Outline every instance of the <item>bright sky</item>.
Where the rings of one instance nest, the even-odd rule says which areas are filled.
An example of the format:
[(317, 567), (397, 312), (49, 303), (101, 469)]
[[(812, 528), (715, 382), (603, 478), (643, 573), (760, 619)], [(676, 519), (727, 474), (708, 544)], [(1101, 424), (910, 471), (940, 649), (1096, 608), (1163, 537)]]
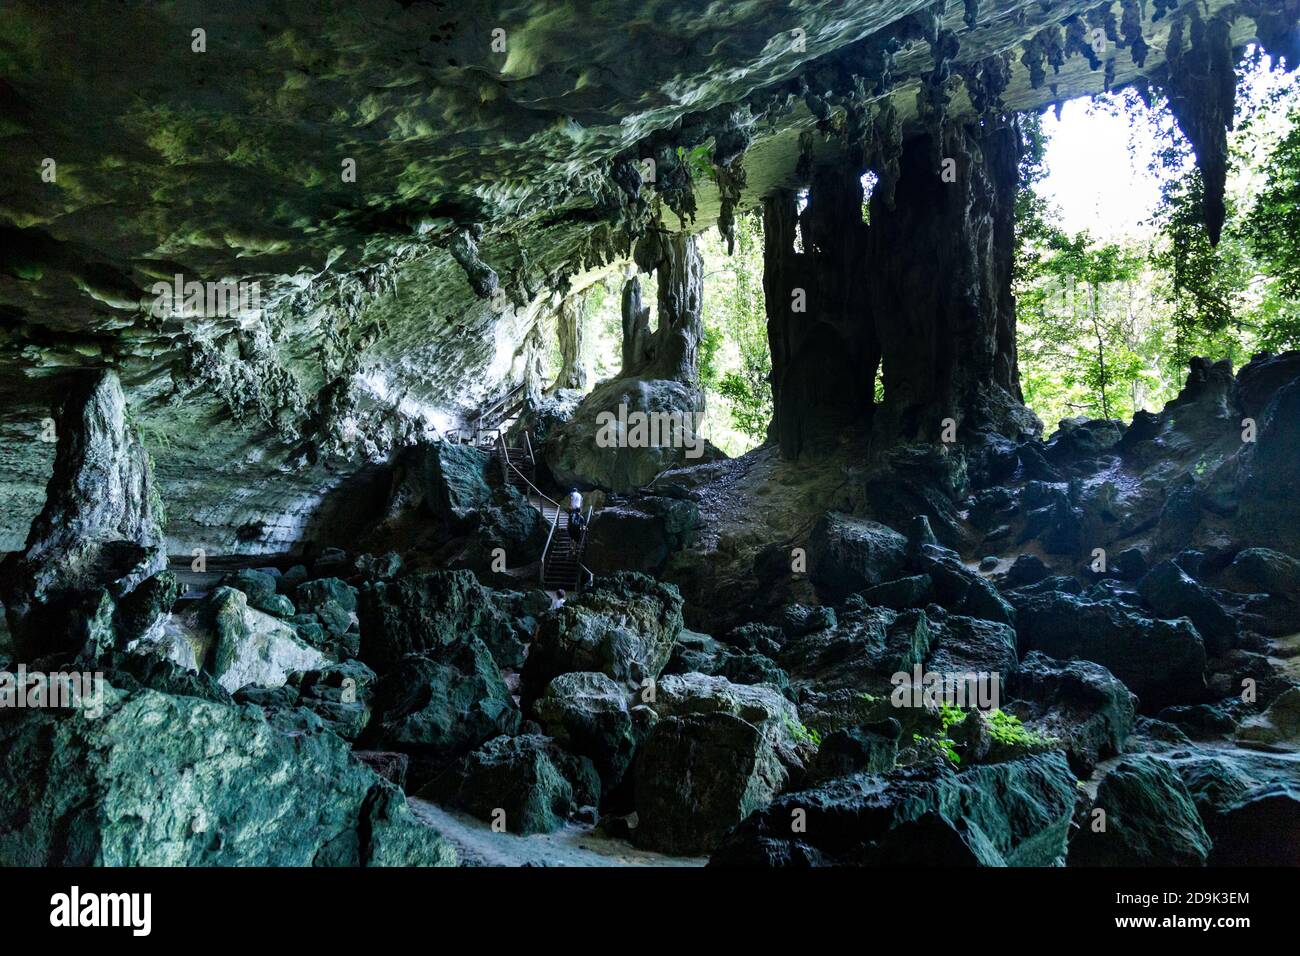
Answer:
[[(1043, 118), (1043, 130), (1048, 138), (1045, 156), (1047, 175), (1037, 186), (1038, 193), (1056, 204), (1062, 213), (1062, 228), (1072, 233), (1087, 228), (1095, 238), (1106, 240), (1144, 233), (1140, 223), (1150, 217), (1159, 199), (1159, 184), (1148, 168), (1157, 148), (1157, 139), (1146, 117), (1131, 124), (1124, 114), (1094, 106), (1092, 99), (1084, 97), (1065, 103), (1059, 120), (1051, 110)], [(1291, 87), (1284, 71), (1271, 72), (1268, 57), (1246, 76), (1246, 103), (1264, 104), (1270, 91)], [(1286, 128), (1286, 109), (1280, 108), (1256, 125), (1256, 135), (1262, 144), (1274, 143)], [(1229, 189), (1245, 182), (1249, 172), (1230, 175)]]
[[(1149, 217), (1159, 199), (1159, 184), (1147, 169), (1157, 145), (1146, 123), (1136, 124), (1132, 130), (1125, 117), (1093, 109), (1088, 99), (1076, 99), (1064, 104), (1059, 122), (1054, 112), (1045, 114), (1042, 131), (1049, 137), (1045, 155), (1047, 176), (1038, 186), (1039, 193), (1059, 206), (1063, 215), (1061, 226), (1070, 233), (1087, 229), (1097, 238), (1108, 239), (1139, 231), (1139, 222)], [(1130, 136), (1136, 148), (1131, 156), (1129, 150)]]

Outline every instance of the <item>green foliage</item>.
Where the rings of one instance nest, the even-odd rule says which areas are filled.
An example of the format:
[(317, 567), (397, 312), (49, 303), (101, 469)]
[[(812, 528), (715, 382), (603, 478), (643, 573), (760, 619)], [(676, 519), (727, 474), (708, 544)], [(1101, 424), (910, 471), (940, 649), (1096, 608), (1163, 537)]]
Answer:
[(913, 743), (920, 748), (933, 750), (942, 756), (954, 765), (960, 765), (962, 757), (957, 753), (955, 743), (952, 739), (945, 737), (929, 737), (913, 734)]
[(1295, 303), (1300, 286), (1300, 99), (1294, 81), (1272, 81), (1256, 55), (1241, 71), (1236, 129), (1232, 132), (1227, 221), (1218, 247), (1210, 245), (1201, 214), (1202, 182), (1189, 146), (1162, 100), (1147, 107), (1133, 90), (1098, 100), (1098, 108), (1113, 110), (1153, 129), (1160, 145), (1151, 168), (1161, 182), (1161, 199), (1147, 228), (1119, 241), (1101, 241), (1084, 232), (1068, 235), (1058, 225), (1059, 216), (1032, 188), (1043, 176), (1041, 127), (1035, 117), (1021, 118), (1028, 148), (1020, 169), (1014, 274), (1020, 327), (1018, 341), (1020, 372), (1026, 401), (1051, 428), (1062, 418), (1078, 415), (1129, 419), (1137, 409), (1158, 410), (1182, 385), (1190, 357), (1201, 356), (1243, 364), (1253, 352), (1300, 346), (1300, 310)]
[(1020, 718), (1006, 713), (1000, 709), (994, 709), (983, 714), (994, 741), (1005, 745), (1033, 749), (1051, 746), (1058, 742), (1056, 738), (1050, 738), (1025, 729)]
[(773, 411), (770, 381), (771, 366), (762, 283), (763, 245), (761, 217), (753, 212), (738, 214), (735, 225), (735, 251), (729, 256), (715, 230), (702, 235), (700, 241), (705, 270), (704, 322), (706, 335), (701, 345), (701, 378), (709, 410), (705, 430), (712, 441), (730, 454), (739, 454), (764, 442)]
[(807, 727), (797, 720), (787, 719), (787, 726), (793, 736), (800, 741), (810, 743), (816, 747), (820, 747), (822, 743), (822, 738), (819, 732), (813, 728)]

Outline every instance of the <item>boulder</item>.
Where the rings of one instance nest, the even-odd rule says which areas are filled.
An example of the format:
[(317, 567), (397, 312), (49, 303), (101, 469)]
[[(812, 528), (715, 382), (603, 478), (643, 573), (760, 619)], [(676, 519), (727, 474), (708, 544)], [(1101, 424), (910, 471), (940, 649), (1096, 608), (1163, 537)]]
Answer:
[(897, 578), (906, 560), (907, 540), (897, 532), (882, 524), (834, 512), (825, 512), (813, 527), (808, 546), (808, 565), (810, 578), (822, 596), (829, 600), (840, 600), (850, 594)]
[(1228, 569), (1224, 573), (1224, 586), (1234, 591), (1249, 593), (1261, 593), (1300, 602), (1300, 561), (1281, 552), (1265, 548), (1250, 548), (1239, 552)]
[(958, 557), (944, 549), (923, 545), (913, 559), (913, 565), (927, 575), (933, 583), (936, 602), (951, 612), (1014, 626), (1016, 619), (1014, 607), (1004, 598), (990, 581), (965, 566)]
[(191, 866), (456, 865), (455, 851), (438, 834), (413, 818), (400, 791), (353, 758), (346, 743), (328, 731), (287, 733), (256, 708), (234, 706), (142, 688), (126, 693), (109, 688), (106, 715), (96, 719), (61, 712), (29, 710), (0, 724), (0, 752), (5, 766), (25, 766), (29, 772), (0, 778), (0, 861), (3, 865)]
[(261, 571), (249, 569), (241, 569), (224, 577), (220, 583), (224, 586), (233, 588), (245, 593), (249, 607), (283, 618), (293, 617), (295, 611), (294, 603), (277, 592), (277, 576)]
[(1051, 572), (1041, 559), (1031, 554), (1021, 554), (1007, 571), (1005, 579), (1005, 586), (1009, 588), (1016, 588), (1036, 584), (1049, 576)]
[(933, 599), (933, 582), (928, 574), (920, 574), (889, 581), (869, 588), (862, 592), (862, 598), (869, 605), (889, 608), (895, 610), (923, 607)]
[(212, 673), (223, 687), (233, 692), (247, 685), (274, 687), (282, 686), (290, 674), (296, 671), (318, 670), (330, 662), (322, 653), (302, 640), (292, 626), (269, 614), (250, 607), (243, 592), (227, 587), (219, 587), (209, 597), (205, 611), (215, 635), (211, 666)]
[(662, 570), (670, 555), (690, 545), (700, 524), (698, 506), (690, 500), (659, 496), (642, 496), (625, 502), (606, 503), (593, 517), (588, 532), (584, 561), (595, 573), (629, 570), (654, 574)]
[(1232, 646), (1237, 630), (1236, 622), (1217, 602), (1210, 591), (1196, 582), (1173, 561), (1163, 561), (1151, 569), (1138, 583), (1138, 591), (1144, 601), (1160, 618), (1189, 618), (1205, 642), (1207, 653), (1214, 655), (1222, 654)]
[(728, 713), (721, 711), (660, 719), (637, 754), (634, 771), (637, 826), (630, 834), (635, 845), (679, 856), (706, 853), (719, 843), (728, 830), (771, 801), (786, 783), (787, 774), (766, 736), (752, 724)]
[(1018, 602), (1017, 633), (1022, 651), (1038, 650), (1059, 660), (1080, 659), (1101, 664), (1139, 696), (1144, 706), (1156, 709), (1166, 704), (1193, 702), (1204, 693), (1206, 657), (1204, 645), (1194, 626), (1185, 620), (1165, 621), (1148, 619), (1111, 601), (1094, 602), (1058, 592), (1025, 597)]
[(570, 672), (602, 672), (613, 680), (637, 686), (647, 679), (657, 677), (671, 657), (673, 645), (682, 627), (682, 600), (675, 586), (659, 583), (646, 576), (628, 571), (597, 579), (596, 583), (560, 608), (544, 615), (521, 674), (521, 692), (526, 708), (543, 693), (553, 677)]
[(570, 752), (590, 759), (599, 775), (605, 790), (612, 790), (619, 784), (632, 761), (640, 734), (629, 708), (628, 691), (601, 672), (574, 672), (560, 675), (552, 680), (534, 707), (537, 720), (548, 735)]
[(1063, 745), (1072, 768), (1082, 777), (1089, 775), (1099, 760), (1121, 753), (1134, 721), (1136, 697), (1102, 665), (1082, 660), (1059, 662), (1037, 651), (1028, 654), (1007, 681), (1007, 690), (1013, 701), (1004, 708), (1022, 719), (1027, 729), (1044, 737), (1058, 739)]
[(1237, 372), (1234, 399), (1242, 416), (1258, 419), (1262, 416), (1268, 404), (1282, 387), (1300, 378), (1300, 351), (1287, 351), (1277, 355), (1266, 353), (1257, 354)]
[[(696, 416), (704, 412), (704, 393), (693, 383), (667, 379), (630, 376), (599, 383), (577, 408), (571, 418), (551, 429), (546, 441), (545, 461), (558, 484), (565, 487), (572, 485), (623, 494), (646, 485), (660, 473), (680, 464), (698, 463), (715, 457), (695, 430)], [(647, 425), (652, 422), (669, 424), (659, 435), (652, 435)], [(675, 423), (683, 424), (682, 436), (676, 438)]]
[(1275, 782), (1253, 789), (1220, 811), (1208, 821), (1214, 841), (1209, 863), (1215, 866), (1300, 866), (1300, 784)]
[(467, 635), (477, 636), (495, 653), (501, 650), (503, 659), (518, 657), (517, 636), (510, 622), (493, 601), (492, 596), (468, 570), (406, 574), (394, 580), (374, 582), (361, 592), (358, 604), (360, 631), (360, 657), (382, 674), (407, 654), (430, 652), (457, 642)]
[(881, 774), (857, 774), (784, 796), (748, 818), (725, 838), (710, 860), (710, 866), (800, 867), (805, 866), (922, 866), (926, 865), (1057, 866), (1065, 856), (1067, 835), (1076, 800), (1075, 778), (1060, 753), (1047, 753), (955, 773), (940, 761)]
[(581, 808), (599, 804), (601, 783), (589, 759), (568, 754), (548, 738), (536, 733), (519, 736), (494, 738), (449, 767), (420, 792), (421, 797), (464, 810), (480, 818), (504, 827), (504, 832), (521, 835), (555, 832)]
[(1293, 686), (1274, 699), (1265, 712), (1245, 719), (1236, 730), (1237, 740), (1251, 744), (1300, 748), (1300, 687)]
[(684, 630), (680, 634), (664, 673), (671, 674), (697, 673), (722, 677), (736, 684), (768, 684), (788, 697), (792, 697), (789, 674), (771, 658), (753, 650), (742, 650), (715, 640), (708, 636)]
[(1058, 466), (1066, 465), (1085, 459), (1094, 458), (1115, 448), (1123, 436), (1124, 426), (1119, 420), (1103, 419), (1091, 420), (1079, 417), (1060, 420), (1058, 429), (1044, 447), (1044, 453), (1048, 460)]
[(816, 783), (858, 773), (874, 774), (883, 773), (893, 769), (897, 756), (901, 727), (897, 720), (890, 718), (885, 720), (835, 731), (823, 738), (809, 772), (809, 782)]
[(930, 621), (932, 652), (925, 663), (925, 670), (944, 675), (980, 674), (991, 675), (1000, 696), (1003, 683), (1018, 667), (1016, 631), (1006, 624), (953, 614), (947, 616), (940, 622)]
[(801, 726), (795, 706), (774, 688), (763, 685), (735, 684), (723, 677), (694, 673), (664, 676), (657, 683), (653, 700), (650, 705), (659, 717), (682, 717), (694, 714), (727, 713), (740, 718), (756, 727), (776, 752), (785, 767), (797, 773), (802, 771), (813, 750), (806, 730)]
[(314, 610), (329, 602), (346, 612), (355, 612), (358, 607), (358, 593), (357, 589), (338, 578), (329, 577), (306, 581), (298, 585), (294, 593), (296, 606), (301, 610)]
[(930, 650), (933, 639), (926, 612), (919, 610), (897, 612), (882, 608), (868, 608), (859, 598), (853, 598), (845, 605), (834, 628), (813, 633), (789, 642), (777, 660), (788, 670), (795, 687), (822, 692), (841, 689), (859, 691), (888, 689), (891, 675), (910, 671), (923, 662)]
[(1069, 858), (1070, 866), (1204, 866), (1211, 850), (1211, 841), (1186, 786), (1170, 764), (1156, 757), (1144, 754), (1127, 757), (1110, 769), (1098, 787), (1094, 808), (1104, 811), (1104, 818), (1091, 815), (1071, 844)]
[(425, 504), (438, 520), (453, 530), (467, 530), (475, 524), (481, 511), (489, 505), (491, 498), (491, 489), (486, 478), (493, 459), (486, 451), (472, 445), (443, 442), (434, 442), (421, 447), (421, 474)]
[(406, 752), (437, 769), (496, 736), (517, 734), (523, 719), (486, 645), (474, 636), (457, 643), (432, 649), (425, 655), (408, 655), (382, 676), (376, 688), (373, 706), (376, 713), (366, 740), (376, 748)]

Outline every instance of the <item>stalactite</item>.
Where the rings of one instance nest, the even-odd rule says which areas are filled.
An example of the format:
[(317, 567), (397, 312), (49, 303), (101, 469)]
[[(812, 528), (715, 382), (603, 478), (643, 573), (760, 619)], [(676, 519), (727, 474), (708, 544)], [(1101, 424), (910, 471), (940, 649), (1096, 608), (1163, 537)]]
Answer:
[(813, 147), (814, 141), (812, 132), (805, 130), (799, 134), (799, 151), (796, 166), (796, 177), (800, 183), (806, 183), (811, 180), (813, 165)]
[(622, 363), (619, 378), (635, 374), (649, 362), (653, 356), (652, 348), (653, 336), (649, 322), (649, 309), (642, 306), (642, 297), (639, 279), (632, 275), (624, 283), (621, 294), (622, 343)]
[(903, 149), (903, 131), (893, 99), (889, 98), (877, 109), (873, 122), (871, 155), (867, 164), (875, 171), (879, 179), (876, 189), (886, 207), (893, 210), (896, 185), (900, 174), (900, 160)]
[(1171, 29), (1166, 54), (1167, 60), (1165, 85), (1171, 108), (1180, 128), (1192, 144), (1204, 184), (1203, 215), (1211, 243), (1217, 245), (1226, 214), (1225, 193), (1228, 157), (1227, 133), (1233, 126), (1236, 82), (1229, 21), (1221, 16), (1204, 21), (1194, 11), (1190, 19), (1191, 46), (1183, 51), (1183, 20), (1176, 21)]
[(1274, 59), (1284, 58), (1288, 69), (1294, 69), (1300, 65), (1300, 12), (1300, 0), (1242, 0), (1239, 9), (1242, 14), (1251, 18), (1255, 25), (1257, 38), (1262, 46)]
[(449, 250), (463, 270), (471, 287), (479, 298), (489, 298), (497, 289), (500, 283), (496, 272), (482, 262), (479, 256), (476, 240), (482, 237), (482, 227), (476, 225), (459, 230), (450, 242)]
[(560, 301), (555, 313), (556, 329), (561, 361), (561, 366), (552, 389), (585, 389), (587, 382), (586, 371), (581, 361), (584, 334), (582, 310), (572, 297), (566, 297)]
[(1072, 17), (1066, 22), (1064, 43), (1066, 57), (1077, 54), (1085, 57), (1093, 70), (1100, 68), (1101, 62), (1090, 40), (1087, 26), (1081, 17)]
[(1008, 52), (959, 66), (959, 72), (965, 84), (972, 107), (982, 116), (989, 117), (1003, 110), (1002, 94), (1010, 84), (1012, 55)]
[(720, 208), (717, 226), (720, 233), (725, 239), (729, 255), (734, 252), (734, 233), (735, 211), (746, 183), (746, 174), (741, 160), (738, 158), (729, 165), (716, 168), (717, 181), (720, 197)]
[(930, 134), (934, 149), (933, 159), (936, 170), (942, 162), (941, 146), (949, 102), (948, 84), (951, 74), (951, 62), (958, 52), (959, 44), (953, 31), (941, 30), (931, 47), (934, 64), (933, 69), (923, 80), (917, 95), (917, 111), (919, 120)]
[(1051, 64), (1054, 73), (1058, 74), (1065, 58), (1065, 50), (1060, 27), (1054, 25), (1043, 28), (1028, 41), (1023, 42), (1021, 61), (1030, 72), (1031, 87), (1036, 89), (1042, 86), (1047, 78), (1043, 63)]
[(1154, 11), (1152, 17), (1153, 22), (1157, 22), (1167, 14), (1178, 8), (1178, 0), (1154, 0)]
[(1139, 68), (1144, 66), (1149, 48), (1143, 36), (1142, 29), (1143, 25), (1142, 12), (1139, 0), (1122, 0), (1122, 19), (1121, 23), (1122, 37), (1122, 45), (1129, 47), (1131, 59)]

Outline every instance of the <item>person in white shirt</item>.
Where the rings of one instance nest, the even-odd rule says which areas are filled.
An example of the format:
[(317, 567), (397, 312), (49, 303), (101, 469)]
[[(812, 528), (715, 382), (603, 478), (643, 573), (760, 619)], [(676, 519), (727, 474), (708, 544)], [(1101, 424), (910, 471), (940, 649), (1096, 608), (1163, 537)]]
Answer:
[(577, 488), (573, 486), (568, 496), (568, 510), (570, 521), (574, 520), (581, 512), (583, 499)]
[(553, 610), (563, 607), (566, 599), (566, 595), (565, 590), (561, 589), (556, 592), (556, 596), (553, 598), (550, 609)]

